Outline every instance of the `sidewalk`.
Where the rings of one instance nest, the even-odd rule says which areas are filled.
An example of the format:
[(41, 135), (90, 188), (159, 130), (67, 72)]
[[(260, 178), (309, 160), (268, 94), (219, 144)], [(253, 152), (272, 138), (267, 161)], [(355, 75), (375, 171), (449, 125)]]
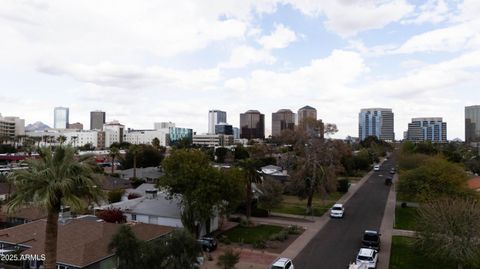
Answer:
[[(380, 229), (381, 237), (381, 250), (379, 253), (377, 268), (380, 269), (389, 269), (389, 264), (391, 252), (391, 248), (393, 229), (395, 216), (396, 198), (395, 184), (393, 184), (390, 189)], [(398, 179), (397, 173), (394, 177), (394, 183), (396, 183)]]

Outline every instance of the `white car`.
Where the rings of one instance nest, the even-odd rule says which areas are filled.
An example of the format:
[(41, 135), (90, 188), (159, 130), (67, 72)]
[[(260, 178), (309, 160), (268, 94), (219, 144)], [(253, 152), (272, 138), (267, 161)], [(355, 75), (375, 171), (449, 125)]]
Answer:
[(375, 166), (374, 164), (374, 171), (380, 171), (380, 165), (376, 164)]
[(356, 259), (356, 263), (357, 265), (364, 264), (369, 268), (376, 268), (377, 263), (378, 259), (378, 251), (368, 248), (361, 248), (358, 254)]
[(278, 259), (274, 261), (270, 268), (271, 269), (294, 269), (294, 267), (293, 263), (290, 259), (286, 258), (278, 258)]
[(330, 217), (335, 218), (342, 218), (344, 217), (344, 213), (345, 209), (344, 210), (343, 204), (334, 204), (330, 210)]

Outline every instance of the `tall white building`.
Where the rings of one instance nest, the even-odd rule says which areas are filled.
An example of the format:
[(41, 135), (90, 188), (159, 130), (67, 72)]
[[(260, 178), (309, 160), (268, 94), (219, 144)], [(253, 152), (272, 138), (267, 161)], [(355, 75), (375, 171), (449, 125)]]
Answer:
[(227, 123), (227, 117), (226, 112), (218, 110), (210, 110), (208, 116), (208, 134), (215, 134), (215, 125), (219, 124), (220, 123)]
[(55, 107), (54, 110), (54, 128), (57, 129), (67, 129), (69, 124), (69, 108), (65, 107)]
[(25, 120), (18, 117), (3, 117), (0, 113), (0, 136), (7, 137), (12, 137), (21, 135), (25, 135)]
[(369, 136), (375, 136), (379, 139), (387, 141), (394, 141), (395, 137), (394, 130), (394, 115), (392, 109), (386, 108), (368, 108), (366, 109), (361, 109), (361, 112), (359, 114), (359, 138), (361, 141), (365, 139)]
[(105, 147), (110, 147), (111, 144), (116, 143), (120, 143), (124, 141), (124, 132), (125, 126), (121, 124), (117, 121), (113, 121), (103, 125), (103, 130), (105, 133)]

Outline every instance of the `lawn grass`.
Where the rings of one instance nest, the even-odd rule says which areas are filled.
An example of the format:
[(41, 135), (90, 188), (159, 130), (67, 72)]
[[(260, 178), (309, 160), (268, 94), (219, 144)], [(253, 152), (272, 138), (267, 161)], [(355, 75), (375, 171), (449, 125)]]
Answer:
[(395, 228), (397, 229), (410, 230), (415, 230), (415, 223), (417, 215), (417, 211), (418, 209), (414, 207), (396, 207), (395, 212)]
[[(287, 214), (298, 215), (304, 216), (306, 212), (306, 205), (307, 201), (306, 199), (302, 200), (295, 196), (284, 195), (283, 200), (281, 204), (278, 208), (272, 210), (272, 212)], [(314, 216), (321, 216), (330, 209), (333, 204), (344, 194), (336, 192), (331, 194), (324, 198), (315, 196), (312, 201), (313, 213)]]
[(426, 257), (420, 254), (415, 248), (413, 244), (414, 240), (413, 238), (402, 237), (398, 236), (392, 236), (392, 244), (390, 262), (389, 269), (447, 269), (456, 268), (456, 265), (452, 263), (448, 263), (440, 262), (436, 260)]
[(231, 242), (240, 243), (252, 244), (261, 240), (265, 240), (265, 241), (269, 240), (270, 236), (279, 232), (285, 228), (280, 226), (268, 225), (259, 225), (252, 227), (246, 227), (238, 226), (225, 232), (223, 235), (227, 237)]

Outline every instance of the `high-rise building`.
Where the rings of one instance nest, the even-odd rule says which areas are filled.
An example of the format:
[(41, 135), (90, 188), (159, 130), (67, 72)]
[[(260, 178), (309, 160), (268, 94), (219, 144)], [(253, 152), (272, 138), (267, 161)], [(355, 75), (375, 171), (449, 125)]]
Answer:
[(113, 122), (105, 123), (103, 126), (103, 130), (105, 133), (105, 147), (109, 148), (111, 144), (116, 143), (122, 143), (124, 140), (125, 130), (125, 126), (121, 124), (117, 121), (111, 121)]
[(265, 115), (256, 110), (249, 110), (246, 112), (240, 114), (240, 138), (251, 139), (265, 139), (265, 119), (264, 121)]
[(25, 120), (18, 117), (3, 117), (0, 113), (0, 137), (8, 137), (12, 138), (16, 136), (25, 135)]
[(233, 133), (234, 139), (240, 139), (240, 129), (237, 127), (233, 127)]
[(272, 113), (272, 137), (279, 136), (283, 130), (287, 129), (294, 130), (295, 126), (295, 113), (288, 109), (281, 109), (276, 112), (277, 113)]
[(215, 134), (219, 134), (232, 135), (233, 137), (233, 129), (232, 125), (222, 122), (223, 123), (216, 124), (215, 127)]
[(227, 121), (227, 117), (226, 112), (218, 110), (211, 110), (209, 111), (208, 120), (208, 133), (211, 134), (215, 134), (215, 125), (219, 124), (220, 123), (226, 123)]
[(54, 110), (54, 128), (57, 129), (67, 129), (69, 126), (69, 108), (63, 107), (55, 107)]
[(441, 117), (436, 117), (432, 118), (413, 118), (411, 123), (408, 124), (407, 138), (405, 139), (416, 142), (425, 141), (430, 141), (439, 143), (443, 143), (447, 141), (447, 124), (443, 121)]
[(98, 111), (91, 111), (90, 114), (90, 130), (102, 130), (104, 123), (105, 125), (106, 119), (106, 113), (102, 111), (96, 110)]
[(475, 105), (473, 106), (466, 106), (465, 109), (465, 142), (468, 143), (480, 143), (480, 105)]
[(370, 108), (366, 109), (361, 109), (361, 112), (359, 114), (359, 138), (361, 141), (370, 136), (375, 136), (379, 139), (389, 141), (394, 141), (395, 137), (394, 132), (394, 114), (391, 109), (385, 108)]
[(316, 120), (317, 118), (317, 111), (316, 109), (308, 105), (303, 107), (298, 110), (298, 124), (302, 123), (306, 118), (310, 118)]

